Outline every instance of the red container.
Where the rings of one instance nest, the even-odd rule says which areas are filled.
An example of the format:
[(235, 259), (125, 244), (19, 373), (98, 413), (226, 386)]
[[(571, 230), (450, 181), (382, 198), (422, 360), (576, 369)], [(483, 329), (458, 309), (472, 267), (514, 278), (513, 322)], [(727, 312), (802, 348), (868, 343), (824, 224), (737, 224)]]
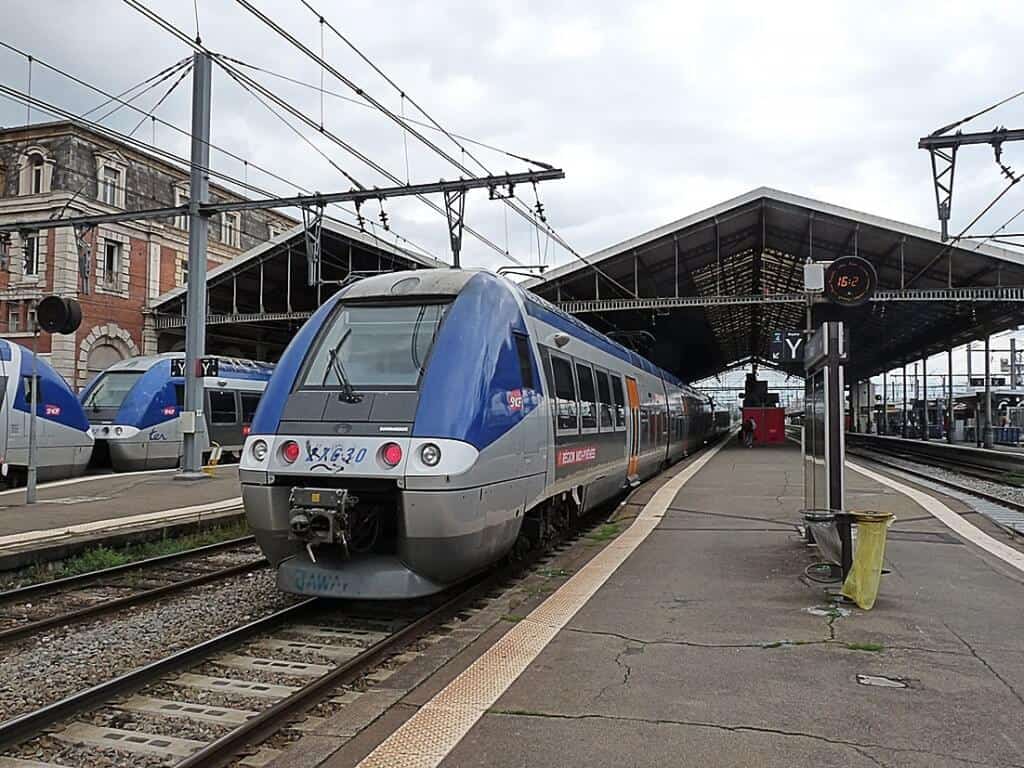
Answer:
[(743, 409), (742, 416), (744, 422), (752, 417), (756, 425), (754, 436), (755, 443), (782, 443), (786, 441), (785, 430), (785, 409), (780, 407), (764, 408), (751, 407)]

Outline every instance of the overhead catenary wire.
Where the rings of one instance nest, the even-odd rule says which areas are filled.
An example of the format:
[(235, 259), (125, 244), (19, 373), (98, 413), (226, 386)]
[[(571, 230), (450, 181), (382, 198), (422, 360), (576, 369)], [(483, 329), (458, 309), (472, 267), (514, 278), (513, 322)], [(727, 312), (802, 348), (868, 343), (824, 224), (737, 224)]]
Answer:
[[(56, 118), (68, 121), (88, 129), (110, 140), (123, 143), (141, 152), (156, 156), (156, 158), (172, 164), (188, 166), (188, 161), (166, 150), (151, 146), (140, 140), (89, 120), (84, 120), (78, 115), (58, 106), (49, 103), (37, 97), (29, 97), (23, 92), (0, 83), (0, 96), (10, 99), (22, 104), (29, 103), (36, 109), (47, 113)], [(229, 183), (242, 186), (242, 182), (229, 175), (209, 168), (204, 168), (208, 173)], [(247, 190), (267, 197), (273, 197), (275, 193), (251, 184), (246, 184)], [(133, 190), (132, 194), (162, 206), (166, 205), (166, 201)], [(424, 255), (433, 258), (429, 251), (404, 237), (398, 236), (406, 243)], [(324, 217), (346, 227), (356, 229), (353, 225), (329, 216)], [(69, 171), (98, 183), (97, 177), (77, 172), (70, 168)], [(250, 236), (263, 241), (263, 236), (247, 232)], [(119, 185), (118, 190), (127, 192), (127, 185)], [(307, 189), (294, 185), (303, 193), (310, 193)]]
[[(487, 173), (491, 174), (490, 170), (451, 134), (402, 88), (360, 50), (313, 6), (306, 0), (299, 1), (366, 63), (397, 91), (408, 99), (410, 104), (420, 111), (423, 116), (446, 135), (461, 151), (464, 156), (468, 156)], [(466, 167), (421, 133), (412, 128), (399, 116), (371, 96), (367, 92), (321, 59), (318, 62), (340, 81), (388, 117), (402, 126), (416, 138), (464, 173), (473, 173)], [(591, 268), (629, 296), (637, 297), (635, 293), (585, 257), (575, 249), (547, 222), (534, 217), (528, 210), (521, 209), (512, 200), (520, 201), (512, 193), (512, 199), (506, 198), (502, 201), (523, 218), (539, 229), (544, 228), (554, 240), (573, 256)], [(308, 57), (316, 60), (316, 54), (264, 13), (255, 8), (248, 0), (234, 0), (289, 42)], [(548, 164), (526, 159), (529, 163), (551, 168)]]
[[(125, 100), (120, 95), (116, 98), (120, 102), (95, 119), (102, 123), (123, 109), (129, 107), (146, 94), (155, 89), (180, 72), (187, 73), (191, 68), (192, 64), (191, 59), (186, 59), (166, 69), (160, 78), (155, 79), (144, 88)], [(87, 117), (94, 109), (82, 115)], [(107, 104), (115, 99), (108, 99)], [(99, 107), (94, 110), (98, 111)]]
[[(11, 88), (5, 88), (8, 97), (31, 107), (42, 108), (54, 117), (78, 123), (115, 141), (123, 142), (141, 151), (157, 155), (163, 160), (188, 167), (190, 160), (154, 145), (148, 145), (133, 137), (69, 111)], [(93, 112), (113, 101), (140, 114), (147, 115), (143, 109), (118, 95), (113, 94), (54, 65), (33, 57), (27, 52), (0, 40), (0, 45), (26, 58), (34, 58), (35, 62), (47, 69), (106, 98), (106, 102), (88, 111)], [(310, 193), (309, 189), (212, 142), (206, 142), (209, 147), (230, 158), (245, 164), (273, 179), (305, 193)], [(227, 183), (232, 184), (246, 191), (269, 197), (275, 196), (272, 192), (206, 166), (205, 171)], [(160, 77), (162, 82), (181, 66), (191, 66), (191, 58), (187, 57), (144, 81), (144, 84)], [(190, 137), (190, 132), (168, 121), (153, 115), (150, 119), (185, 137)], [(433, 258), (428, 250), (405, 237), (394, 232), (397, 237), (419, 252)], [(331, 217), (326, 218), (349, 228), (350, 223)], [(348, 215), (352, 215), (349, 211), (337, 206)], [(147, 198), (161, 203), (155, 198)], [(138, 86), (134, 86), (127, 91), (133, 90)]]
[[(324, 68), (340, 81), (396, 123), (404, 127), (412, 135), (462, 172), (475, 176), (468, 168), (423, 134), (411, 127), (392, 111), (315, 53), (293, 35), (247, 0), (236, 0), (236, 2), (306, 56)], [(535, 226), (546, 228), (560, 245), (577, 258), (585, 263), (630, 296), (636, 295), (614, 278), (589, 261), (579, 253), (546, 222), (540, 222), (527, 211), (522, 210), (509, 199), (504, 197), (505, 204), (509, 206), (519, 215)], [(440, 128), (440, 124), (414, 102), (410, 100), (427, 118)], [(326, 22), (329, 29), (352, 46), (330, 22)], [(318, 19), (323, 19), (323, 15), (318, 12), (304, 0), (300, 0), (308, 8), (315, 13)], [(405, 92), (388, 78), (388, 82), (400, 92)], [(474, 161), (489, 173), (486, 167), (473, 156)], [(460, 148), (465, 154), (467, 149), (450, 137)], [(538, 161), (528, 161), (536, 165)], [(374, 68), (383, 75), (379, 68)], [(540, 163), (546, 167), (550, 165)]]
[[(195, 50), (210, 56), (223, 69), (231, 67), (204, 46), (193, 41), (178, 28), (164, 19), (138, 0), (122, 0), (128, 5)], [(252, 78), (235, 69), (235, 73), (255, 89), (293, 116), (315, 130), (319, 130), (319, 126), (303, 112)], [(328, 139), (352, 154), (370, 167), (396, 184), (402, 184), (401, 180), (334, 133), (325, 129), (319, 132)], [(464, 226), (465, 231), (490, 248), (505, 257), (500, 247), (484, 235), (469, 226)], [(440, 215), (446, 216), (445, 211), (432, 200), (421, 195), (418, 199)], [(359, 188), (366, 189), (357, 180), (351, 179)], [(518, 260), (509, 255), (509, 259), (518, 264)]]
[(138, 129), (147, 119), (151, 119), (154, 115), (155, 111), (162, 105), (189, 73), (191, 70), (191, 65), (187, 68), (182, 70), (177, 79), (172, 83), (170, 87), (138, 122), (128, 134), (129, 136), (133, 136)]
[(1024, 95), (1024, 90), (1015, 93), (993, 104), (978, 111), (959, 120), (939, 128), (930, 135), (933, 136), (939, 136), (948, 132), (972, 120), (1012, 101)]
[[(464, 134), (454, 132), (408, 116), (404, 112), (400, 115), (403, 121), (432, 131), (441, 132), (454, 137), (461, 142), (471, 144), (516, 160), (542, 166), (546, 165), (517, 154), (490, 143), (469, 137)], [(265, 67), (230, 56), (223, 54), (218, 54), (223, 58), (237, 65), (304, 88), (319, 92), (321, 90), (319, 86)], [(324, 88), (323, 94), (368, 110), (376, 109), (363, 100), (345, 95), (329, 88)], [(408, 100), (408, 96), (404, 94), (404, 100)], [(407, 135), (403, 126), (403, 135)]]

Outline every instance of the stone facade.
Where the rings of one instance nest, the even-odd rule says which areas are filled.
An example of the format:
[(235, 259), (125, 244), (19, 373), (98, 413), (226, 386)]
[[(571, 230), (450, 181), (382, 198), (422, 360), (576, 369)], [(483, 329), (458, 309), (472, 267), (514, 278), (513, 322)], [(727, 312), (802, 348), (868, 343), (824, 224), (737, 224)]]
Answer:
[[(156, 335), (146, 322), (148, 310), (162, 293), (184, 284), (187, 273), (188, 221), (181, 217), (160, 221), (124, 222), (93, 227), (84, 237), (89, 247), (88, 292), (81, 278), (75, 233), (70, 227), (41, 231), (27, 242), (17, 233), (10, 238), (8, 263), (0, 271), (0, 336), (31, 346), (35, 301), (48, 293), (77, 298), (83, 307), (83, 323), (74, 337), (40, 335), (39, 350), (73, 387), (80, 388), (100, 369), (119, 357), (156, 352)], [(61, 122), (0, 130), (0, 223), (173, 206), (188, 199), (188, 171), (80, 127)], [(208, 263), (211, 268), (245, 252), (296, 222), (270, 210), (235, 213), (227, 223), (216, 217), (210, 221)], [(218, 201), (243, 199), (211, 184), (211, 199)]]

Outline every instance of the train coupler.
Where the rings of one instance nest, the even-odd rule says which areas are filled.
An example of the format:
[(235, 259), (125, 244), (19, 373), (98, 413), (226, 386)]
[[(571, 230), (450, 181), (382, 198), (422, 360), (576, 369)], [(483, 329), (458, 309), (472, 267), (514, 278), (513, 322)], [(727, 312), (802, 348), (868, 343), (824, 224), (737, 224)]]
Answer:
[(359, 500), (346, 489), (299, 488), (292, 488), (289, 498), (289, 538), (304, 543), (311, 560), (316, 563), (314, 546), (321, 544), (340, 545), (344, 556), (349, 556), (349, 543), (352, 537), (351, 520), (347, 510), (357, 504)]

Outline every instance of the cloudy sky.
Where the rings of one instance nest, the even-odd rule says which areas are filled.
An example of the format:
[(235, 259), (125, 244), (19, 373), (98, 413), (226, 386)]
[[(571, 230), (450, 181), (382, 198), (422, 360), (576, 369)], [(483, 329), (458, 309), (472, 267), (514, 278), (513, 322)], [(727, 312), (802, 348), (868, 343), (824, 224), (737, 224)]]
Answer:
[[(445, 127), (474, 139), (565, 168), (566, 180), (543, 183), (538, 190), (551, 222), (578, 251), (588, 253), (763, 184), (912, 223), (936, 225), (927, 153), (916, 149), (916, 138), (1024, 88), (1020, 42), (1024, 10), (1009, 3), (773, 3), (758, 14), (750, 3), (620, 2), (415, 2), (392, 0), (315, 1), (327, 18)], [(6, 0), (3, 40), (107, 90), (121, 91), (190, 54), (189, 48), (120, 1)], [(347, 189), (350, 185), (332, 165), (222, 72), (214, 80), (213, 142), (295, 183), (292, 188), (216, 153), (213, 167), (276, 192)], [(216, 51), (319, 87), (321, 70), (233, 0), (197, 0), (202, 41)], [(324, 126), (403, 179), (421, 182), (459, 173), (374, 110), (328, 95), (323, 110)], [(514, 215), (479, 191), (468, 200), (467, 221), (522, 262), (572, 258)], [(988, 147), (962, 152), (951, 228), (957, 232), (998, 191), (1002, 183)], [(326, 60), (391, 109), (412, 116), (416, 110), (328, 30), (323, 41)], [(444, 218), (414, 200), (387, 204), (395, 232), (447, 259)], [(98, 104), (97, 95), (35, 65), (32, 94), (79, 113)], [(321, 44), (319, 20), (297, 0), (260, 0), (258, 6), (317, 52)], [(319, 122), (322, 102), (317, 91), (250, 70), (256, 78)], [(378, 173), (305, 127), (300, 130), (332, 160), (366, 185), (388, 183)], [(149, 0), (145, 3), (191, 36), (196, 30), (191, 1)], [(969, 130), (1024, 126), (1024, 97), (968, 125)], [(169, 122), (188, 127), (190, 90), (187, 79), (156, 113)], [(26, 61), (0, 50), (0, 81), (13, 88), (26, 88)], [(991, 232), (1024, 205), (1023, 184), (978, 227)], [(521, 170), (524, 163), (468, 143), (466, 147), (492, 171)], [(467, 237), (464, 262), (498, 267), (503, 257)], [(185, 155), (185, 138), (162, 126), (155, 131), (157, 144)], [(0, 124), (24, 123), (25, 108), (0, 97)], [(125, 109), (106, 121), (118, 130), (131, 130), (139, 118)], [(1024, 146), (1007, 145), (1006, 160), (1024, 172)], [(325, 88), (351, 97), (355, 95), (328, 73)], [(171, 82), (138, 100), (147, 110)], [(461, 150), (435, 133), (431, 137), (461, 159)], [(152, 140), (149, 123), (136, 135)], [(533, 191), (519, 190), (532, 206)]]

